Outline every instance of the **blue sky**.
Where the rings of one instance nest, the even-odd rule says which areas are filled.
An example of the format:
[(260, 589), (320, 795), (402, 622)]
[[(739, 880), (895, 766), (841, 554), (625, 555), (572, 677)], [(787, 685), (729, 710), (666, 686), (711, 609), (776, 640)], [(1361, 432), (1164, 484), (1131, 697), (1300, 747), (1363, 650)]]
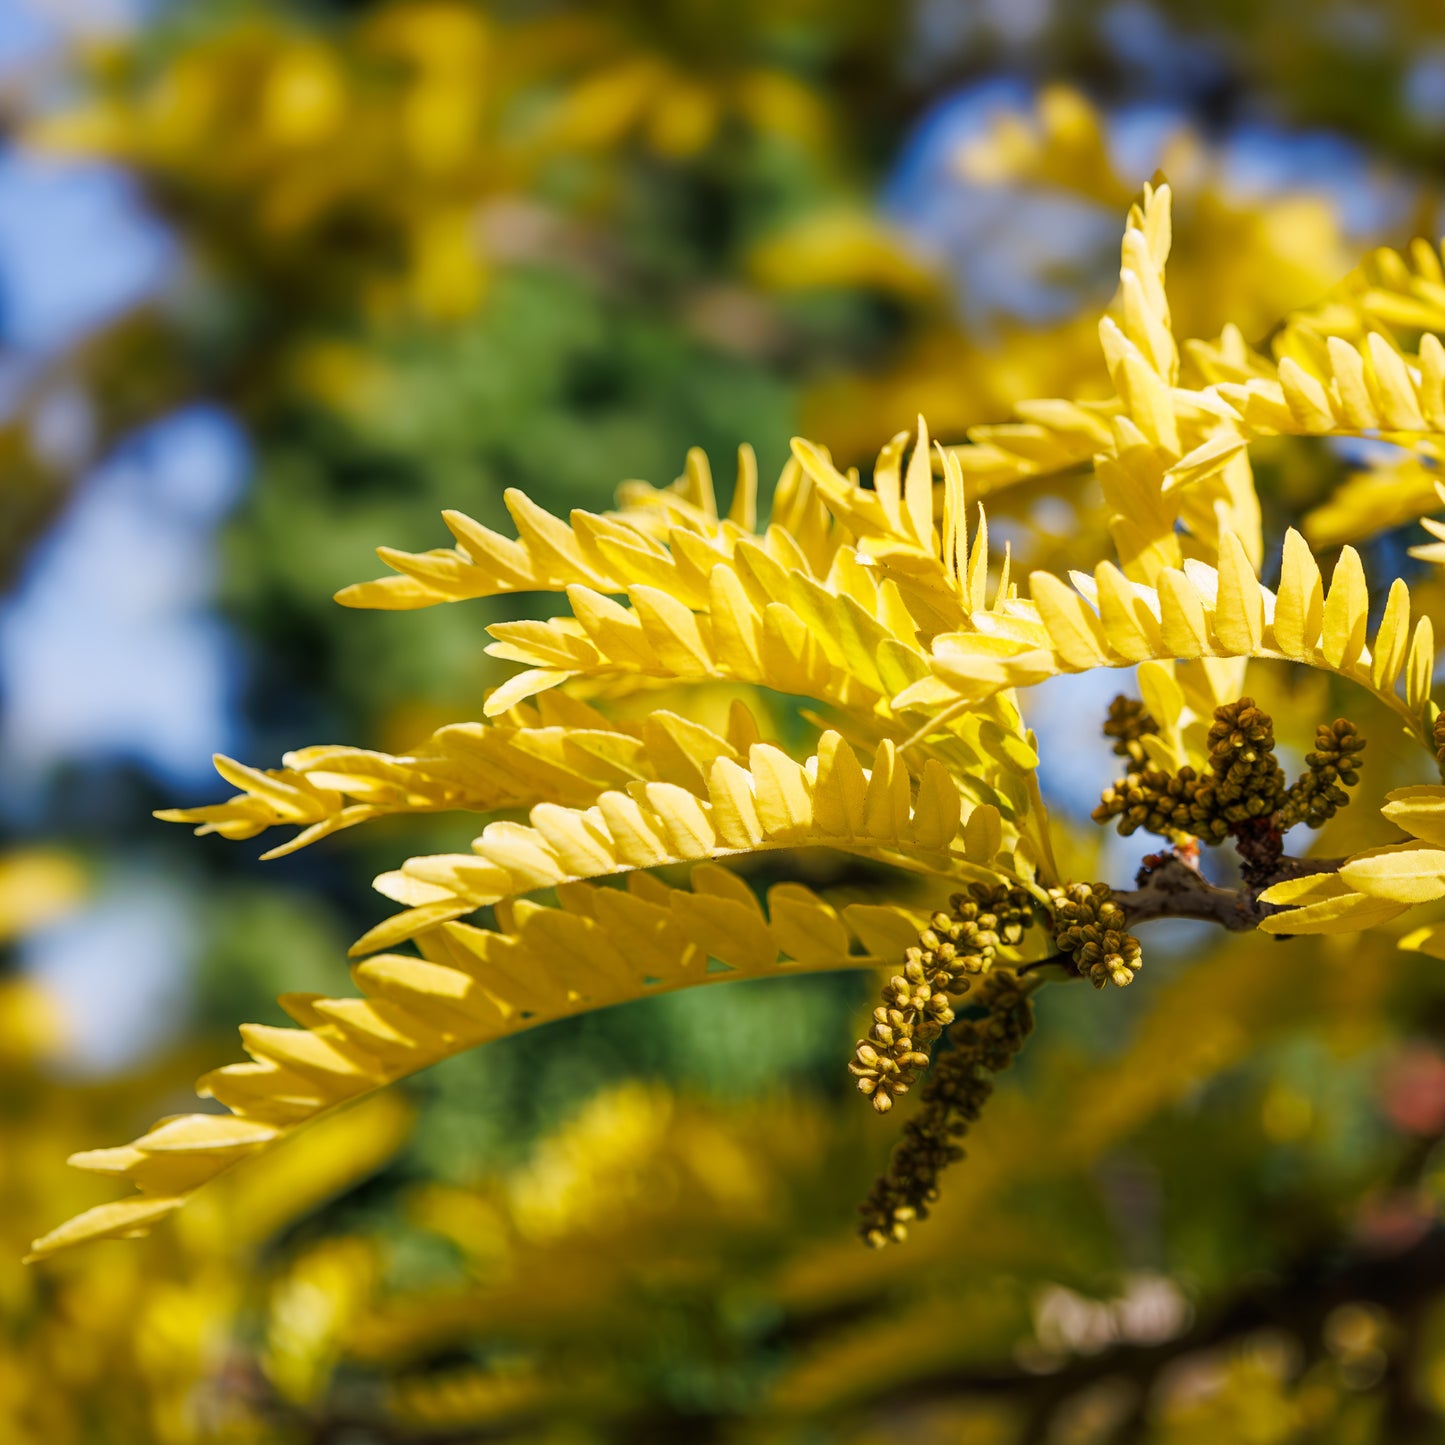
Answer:
[[(0, 601), (0, 814), (21, 830), (42, 828), (48, 776), (61, 764), (130, 760), (177, 792), (206, 787), (213, 750), (237, 750), (238, 650), (210, 606), (216, 573), (215, 530), (244, 487), (249, 458), (241, 429), (220, 411), (200, 406), (154, 424), (126, 441), (77, 486), (61, 517), (28, 557), (15, 589)], [(36, 366), (162, 286), (177, 257), (163, 227), (146, 215), (128, 178), (112, 168), (47, 159), (12, 149), (0, 153), (0, 402)], [(68, 1026), (66, 1063), (96, 1073), (124, 1067), (184, 1024), (189, 966), (201, 938), (197, 900), (153, 869), (113, 858), (101, 861), (89, 906), (27, 940), (22, 962), (58, 999)], [(0, 0), (0, 78), (37, 75), (65, 33), (122, 26), (140, 8), (131, 0)], [(85, 402), (77, 395), (42, 419), (52, 445), (65, 449), (67, 428), (85, 428)]]

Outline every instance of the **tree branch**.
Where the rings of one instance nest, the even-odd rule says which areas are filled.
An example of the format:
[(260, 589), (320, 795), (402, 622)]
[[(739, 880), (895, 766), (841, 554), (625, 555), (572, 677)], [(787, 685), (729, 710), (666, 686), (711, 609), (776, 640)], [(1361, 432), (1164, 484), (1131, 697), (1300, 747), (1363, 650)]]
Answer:
[(1124, 910), (1131, 925), (1167, 917), (1199, 919), (1217, 924), (1231, 931), (1251, 931), (1265, 918), (1281, 910), (1278, 906), (1261, 902), (1259, 895), (1276, 882), (1313, 873), (1338, 871), (1346, 859), (1301, 859), (1281, 855), (1267, 879), (1235, 889), (1222, 888), (1209, 882), (1190, 859), (1176, 850), (1147, 857), (1138, 877), (1136, 890), (1115, 891), (1114, 898)]
[(1015, 966), (1014, 971), (1016, 975), (1023, 976), (1053, 967), (1078, 976), (1070, 954), (1057, 952), (1042, 958)]

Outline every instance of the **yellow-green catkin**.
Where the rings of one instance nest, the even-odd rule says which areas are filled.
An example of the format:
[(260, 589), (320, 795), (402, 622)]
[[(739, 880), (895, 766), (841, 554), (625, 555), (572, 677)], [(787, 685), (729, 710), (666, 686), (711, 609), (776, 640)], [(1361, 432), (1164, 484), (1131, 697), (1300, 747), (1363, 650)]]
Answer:
[(980, 999), (986, 1010), (982, 1018), (961, 1020), (948, 1032), (952, 1048), (942, 1056), (921, 1092), (919, 1112), (906, 1123), (885, 1174), (877, 1180), (861, 1208), (860, 1235), (874, 1248), (905, 1240), (910, 1223), (924, 1219), (939, 1196), (939, 1177), (945, 1169), (965, 1156), (959, 1141), (977, 1119), (994, 1086), (989, 1076), (1007, 1068), (1033, 1028), (1033, 1011), (1028, 989), (1011, 969), (996, 968), (983, 979)]
[(850, 1067), (859, 1088), (879, 1113), (887, 1113), (898, 1095), (907, 1092), (928, 1064), (933, 1043), (954, 1020), (953, 1001), (968, 991), (973, 977), (987, 972), (993, 965), (999, 945), (1016, 945), (1033, 920), (1033, 901), (1025, 891), (1005, 885), (976, 884), (950, 900), (951, 912), (936, 911), (914, 945), (905, 950), (903, 972), (889, 979), (867, 1037), (858, 1041)]

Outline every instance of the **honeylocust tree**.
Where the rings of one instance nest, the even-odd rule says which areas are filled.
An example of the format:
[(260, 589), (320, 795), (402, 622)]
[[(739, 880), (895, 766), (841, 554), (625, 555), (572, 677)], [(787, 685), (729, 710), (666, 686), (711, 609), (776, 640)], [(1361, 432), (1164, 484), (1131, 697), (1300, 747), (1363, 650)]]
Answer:
[[(489, 652), (517, 670), (488, 696), (482, 720), (448, 725), (402, 756), (331, 745), (299, 749), (270, 770), (218, 758), (232, 799), (161, 816), (240, 841), (285, 828), (270, 858), (388, 815), (461, 811), (485, 817), (469, 852), (411, 857), (375, 881), (394, 909), (353, 945), (356, 996), (283, 995), (296, 1027), (243, 1026), (248, 1059), (205, 1074), (198, 1090), (226, 1111), (169, 1117), (131, 1144), (77, 1154), (80, 1167), (123, 1177), (137, 1192), (82, 1214), (34, 1243), (40, 1257), (89, 1239), (145, 1232), (235, 1163), (267, 1152), (324, 1114), (461, 1051), (586, 1010), (736, 979), (854, 968), (880, 973), (878, 1003), (846, 1066), (877, 1115), (916, 1092), (889, 1168), (863, 1203), (860, 1234), (874, 1247), (901, 1241), (928, 1212), (1000, 1072), (1029, 1041), (1038, 989), (1088, 980), (1106, 998), (1146, 966), (1149, 923), (1178, 916), (1283, 937), (1384, 928), (1445, 896), (1445, 788), (1436, 780), (1445, 740), (1433, 698), (1433, 541), (1413, 550), (1424, 585), (1372, 576), (1348, 544), (1326, 568), (1298, 530), (1266, 528), (1251, 456), (1294, 446), (1322, 467), (1337, 439), (1374, 439), (1397, 449), (1372, 482), (1381, 526), (1395, 526), (1445, 445), (1445, 269), (1432, 246), (1374, 254), (1318, 306), (1289, 316), (1260, 351), (1236, 327), (1180, 344), (1166, 296), (1171, 191), (1160, 183), (1128, 210), (1117, 295), (1097, 328), (1111, 396), (1026, 402), (1012, 420), (939, 445), (924, 423), (885, 442), (867, 480), (803, 439), (770, 490), (743, 446), (725, 510), (701, 452), (672, 487), (624, 484), (614, 511), (556, 517), (517, 491), (506, 495), (515, 537), (448, 511), (453, 545), (418, 554), (380, 548), (391, 574), (341, 591), (346, 607), (408, 610), (521, 594), (552, 594), (555, 616), (493, 623)], [(1127, 877), (1070, 876), (1044, 802), (1030, 712), (1040, 683), (1101, 668), (1117, 670), (1120, 696), (1098, 720), (1120, 763), (1093, 816), (1140, 843)], [(1332, 857), (1310, 857), (1310, 836), (1348, 806), (1368, 822), (1375, 802), (1355, 804), (1366, 740), (1350, 718), (1274, 719), (1253, 697), (1276, 664), (1329, 676), (1372, 718), (1380, 775), (1416, 778), (1384, 799), (1384, 818), (1407, 837)], [(1029, 536), (993, 544), (982, 498), (1043, 484), (1072, 503), (1078, 570), (1028, 569)], [(829, 890), (805, 860), (818, 849), (863, 860), (867, 889)], [(1445, 957), (1445, 933), (1424, 914), (1403, 944)]]

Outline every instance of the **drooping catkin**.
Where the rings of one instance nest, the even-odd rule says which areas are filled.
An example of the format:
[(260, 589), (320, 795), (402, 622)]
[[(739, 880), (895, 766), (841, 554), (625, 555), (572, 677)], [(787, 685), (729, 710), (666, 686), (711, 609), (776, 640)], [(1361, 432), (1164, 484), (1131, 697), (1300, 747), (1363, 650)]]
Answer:
[(1012, 970), (997, 968), (984, 977), (979, 994), (986, 1011), (981, 1018), (960, 1020), (948, 1033), (952, 1047), (941, 1058), (920, 1094), (921, 1108), (906, 1124), (885, 1173), (877, 1180), (860, 1209), (860, 1235), (874, 1248), (905, 1240), (910, 1223), (924, 1219), (939, 1196), (939, 1177), (945, 1169), (965, 1156), (960, 1141), (979, 1116), (994, 1087), (990, 1076), (1008, 1067), (1033, 1028), (1033, 1010), (1028, 987)]
[(1033, 921), (1033, 901), (1024, 890), (1006, 885), (976, 884), (950, 900), (950, 912), (936, 911), (916, 943), (905, 951), (903, 970), (888, 981), (866, 1038), (859, 1040), (850, 1067), (860, 1092), (870, 1098), (877, 1112), (888, 1113), (896, 1096), (906, 1093), (929, 1062), (932, 1045), (955, 1018), (953, 1002), (967, 992), (974, 977), (989, 972), (1000, 944), (1015, 945)]

